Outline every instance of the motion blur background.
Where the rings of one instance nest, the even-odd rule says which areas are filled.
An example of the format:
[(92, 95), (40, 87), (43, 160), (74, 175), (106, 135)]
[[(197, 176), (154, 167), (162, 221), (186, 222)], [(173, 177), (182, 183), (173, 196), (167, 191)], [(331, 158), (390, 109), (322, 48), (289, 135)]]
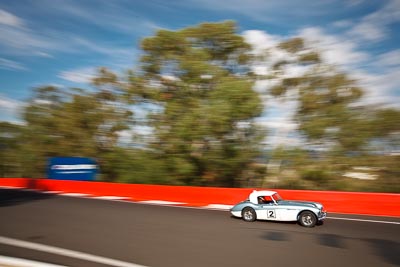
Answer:
[(0, 10), (0, 177), (45, 178), (48, 160), (53, 157), (88, 157), (94, 159), (100, 168), (97, 180), (130, 183), (145, 183), (234, 187), (253, 187), (361, 191), (400, 192), (400, 60), (399, 39), (400, 1), (318, 1), (312, 4), (301, 1), (213, 1), (205, 0), (171, 1), (42, 1), (1, 1)]

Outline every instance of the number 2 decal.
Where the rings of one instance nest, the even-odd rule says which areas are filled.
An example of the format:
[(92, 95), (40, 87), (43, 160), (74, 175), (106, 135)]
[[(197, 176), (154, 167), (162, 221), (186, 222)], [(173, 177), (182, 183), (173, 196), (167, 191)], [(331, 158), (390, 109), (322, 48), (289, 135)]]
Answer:
[(275, 210), (267, 210), (267, 218), (276, 218)]

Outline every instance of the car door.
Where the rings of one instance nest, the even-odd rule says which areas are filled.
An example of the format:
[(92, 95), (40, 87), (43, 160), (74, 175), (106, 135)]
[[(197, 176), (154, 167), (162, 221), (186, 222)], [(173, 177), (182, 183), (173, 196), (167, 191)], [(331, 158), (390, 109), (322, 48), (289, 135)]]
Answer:
[(266, 206), (265, 204), (266, 217), (267, 215), (266, 219), (269, 220), (277, 220), (278, 216), (277, 218), (277, 210), (275, 205), (271, 204), (267, 204)]
[(277, 206), (273, 203), (266, 203), (264, 204), (259, 204), (260, 208), (259, 212), (256, 216), (260, 219), (267, 220), (277, 220)]
[(280, 221), (295, 221), (297, 220), (297, 216), (299, 212), (299, 207), (288, 205), (279, 205), (278, 203), (277, 214), (277, 219), (278, 217)]

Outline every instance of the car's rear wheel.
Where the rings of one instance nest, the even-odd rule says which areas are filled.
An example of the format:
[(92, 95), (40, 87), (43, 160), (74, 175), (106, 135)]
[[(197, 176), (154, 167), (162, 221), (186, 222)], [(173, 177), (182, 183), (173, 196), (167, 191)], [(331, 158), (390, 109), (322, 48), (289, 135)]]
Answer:
[(254, 209), (250, 207), (247, 207), (242, 210), (242, 217), (244, 221), (250, 222), (255, 221), (257, 216), (256, 217), (256, 213)]
[(313, 227), (315, 226), (317, 222), (317, 218), (315, 214), (313, 212), (309, 211), (302, 211), (299, 216), (298, 221), (300, 224), (301, 225), (305, 227)]

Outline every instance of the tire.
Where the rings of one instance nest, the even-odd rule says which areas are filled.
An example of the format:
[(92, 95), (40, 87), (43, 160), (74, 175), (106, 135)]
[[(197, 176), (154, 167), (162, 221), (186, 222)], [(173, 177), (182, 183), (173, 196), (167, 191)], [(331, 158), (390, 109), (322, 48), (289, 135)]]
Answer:
[(315, 226), (317, 222), (317, 218), (315, 214), (313, 212), (309, 211), (305, 211), (301, 212), (298, 218), (298, 220), (299, 224), (305, 227), (309, 227), (310, 228)]
[(257, 216), (255, 211), (254, 209), (250, 207), (247, 207), (242, 210), (242, 218), (244, 221), (251, 222), (255, 221)]

